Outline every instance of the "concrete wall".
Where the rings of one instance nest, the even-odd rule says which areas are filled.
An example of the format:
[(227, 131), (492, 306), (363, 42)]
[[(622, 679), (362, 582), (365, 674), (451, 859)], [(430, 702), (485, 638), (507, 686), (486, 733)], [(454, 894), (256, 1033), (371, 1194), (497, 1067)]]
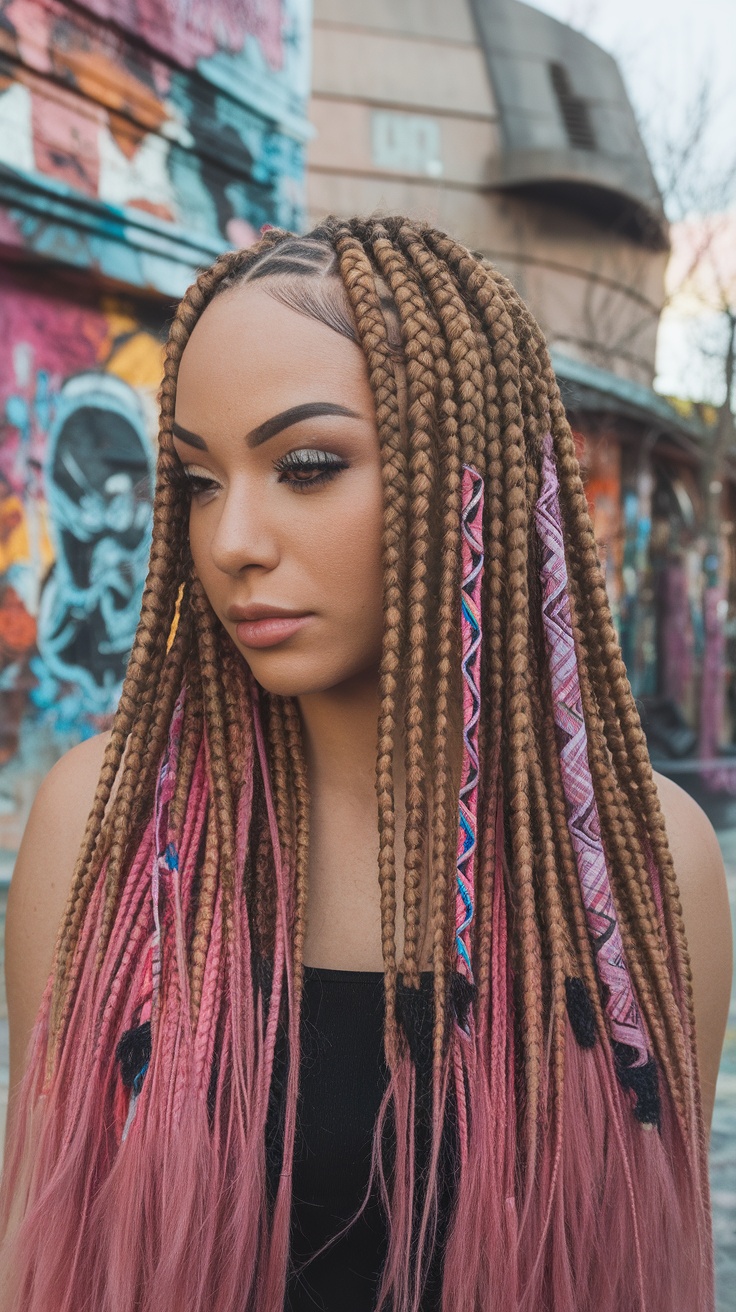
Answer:
[(662, 300), (666, 252), (653, 250), (563, 202), (492, 189), (504, 136), (469, 0), (385, 0), (367, 7), (358, 0), (315, 0), (311, 118), (318, 132), (308, 148), (308, 218), (314, 222), (326, 213), (402, 212), (438, 223), (469, 245), (486, 253), (517, 282), (550, 339), (560, 350), (642, 383), (652, 383), (656, 332)]

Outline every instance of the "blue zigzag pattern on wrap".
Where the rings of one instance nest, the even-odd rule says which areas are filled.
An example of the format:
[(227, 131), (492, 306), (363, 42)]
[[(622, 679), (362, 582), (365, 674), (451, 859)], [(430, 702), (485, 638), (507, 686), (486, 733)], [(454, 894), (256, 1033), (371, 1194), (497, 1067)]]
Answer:
[(484, 561), (482, 527), (484, 490), (481, 476), (470, 466), (464, 465), (462, 480), (462, 552), (461, 623), (463, 694), (463, 751), (459, 804), (455, 923), (458, 972), (472, 985), (470, 928), (474, 914), (475, 896), (475, 863), (477, 843), (478, 751), (477, 745), (480, 708), (481, 604), (481, 587)]

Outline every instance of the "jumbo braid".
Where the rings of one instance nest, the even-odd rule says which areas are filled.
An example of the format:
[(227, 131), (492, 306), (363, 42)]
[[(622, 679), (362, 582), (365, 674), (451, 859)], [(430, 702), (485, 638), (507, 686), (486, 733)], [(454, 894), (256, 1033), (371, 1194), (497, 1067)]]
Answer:
[(357, 332), (366, 356), (376, 407), (376, 418), (380, 441), (384, 498), (384, 525), (381, 547), (384, 577), (384, 630), (379, 679), (380, 701), (376, 777), (379, 835), (379, 875), (382, 947), (384, 963), (386, 1007), (386, 1053), (390, 1066), (395, 1065), (397, 1054), (396, 1001), (396, 938), (395, 806), (393, 780), (393, 762), (400, 667), (404, 638), (403, 590), (406, 535), (408, 467), (402, 439), (394, 362), (383, 312), (378, 298), (372, 266), (360, 241), (348, 227), (336, 229), (335, 240), (341, 275), (355, 317)]
[(523, 433), (518, 386), (519, 357), (510, 316), (491, 278), (464, 249), (448, 238), (438, 239), (433, 232), (424, 238), (464, 284), (471, 283), (487, 334), (493, 344), (500, 403), (505, 508), (504, 515), (508, 604), (506, 667), (508, 719), (508, 755), (507, 802), (512, 819), (511, 836), (514, 852), (513, 873), (516, 884), (519, 912), (519, 944), (526, 1025), (522, 1033), (527, 1081), (527, 1170), (531, 1179), (537, 1143), (537, 1123), (542, 1061), (542, 1025), (539, 1002), (541, 994), (541, 948), (533, 881), (533, 860), (526, 758), (525, 754), (529, 706), (527, 553), (529, 534)]
[(307, 775), (298, 705), (293, 697), (284, 700), (284, 717), (287, 747), (291, 765), (296, 805), (295, 826), (295, 901), (293, 947), (296, 994), (301, 995), (303, 981), (303, 959), (307, 904), (310, 802)]
[[(149, 567), (142, 599), (140, 617), (98, 785), (75, 868), (65, 914), (59, 929), (55, 953), (55, 974), (49, 1038), (49, 1060), (53, 1064), (58, 1043), (65, 1026), (77, 984), (75, 949), (99, 870), (100, 858), (106, 854), (107, 926), (117, 900), (121, 868), (126, 849), (124, 833), (130, 823), (135, 786), (143, 755), (163, 751), (163, 740), (156, 744), (150, 732), (161, 670), (166, 659), (166, 639), (174, 617), (182, 564), (185, 553), (187, 507), (181, 495), (178, 463), (171, 440), (178, 370), (181, 356), (192, 329), (223, 278), (253, 258), (248, 252), (229, 252), (200, 274), (180, 303), (169, 333), (164, 359), (164, 374), (160, 395), (160, 428)], [(105, 822), (105, 813), (118, 774), (118, 791)], [(269, 240), (281, 239), (277, 232)]]
[[(456, 610), (459, 588), (462, 445), (457, 400), (457, 385), (447, 354), (440, 348), (436, 353), (435, 367), (439, 385), (439, 410), (444, 458), (441, 462), (439, 493), (442, 517), (437, 646), (437, 674), (434, 692), (435, 722), (432, 755), (434, 767), (432, 871), (430, 918), (433, 934), (433, 960), (435, 991), (434, 1065), (440, 1064), (445, 1034), (446, 963), (448, 955), (453, 949), (450, 893), (454, 892), (454, 872), (456, 849), (457, 803), (450, 801), (451, 774), (448, 758), (448, 738), (450, 695), (457, 692)], [(437, 263), (422, 244), (413, 230), (403, 229), (401, 235), (402, 245), (428, 289), (435, 311), (448, 339), (452, 340), (453, 328), (446, 312), (452, 293)]]
[[(537, 501), (539, 484), (538, 469), (541, 433), (550, 429), (550, 401), (544, 381), (546, 366), (546, 351), (537, 326), (511, 283), (485, 261), (484, 266), (504, 292), (509, 304), (509, 311), (527, 358), (522, 364), (521, 383), (525, 404), (526, 425), (533, 441), (527, 454), (527, 490), (531, 505)], [(572, 917), (586, 917), (580, 899), (580, 887), (566, 825), (559, 829), (565, 814), (565, 808), (556, 750), (552, 748), (552, 756), (547, 753), (547, 776), (553, 791), (557, 790), (554, 803), (559, 816), (558, 829), (563, 842), (563, 850), (568, 851), (573, 863), (567, 871), (568, 890), (573, 890)], [(581, 993), (579, 980), (573, 975), (567, 980), (569, 1005), (572, 1020), (581, 1043), (587, 1046), (594, 1041), (590, 1018), (590, 986), (597, 995), (597, 985), (593, 974), (588, 974), (585, 993)], [(542, 724), (553, 742), (555, 738), (554, 720), (551, 713), (551, 691), (549, 688), (547, 706), (538, 705), (535, 723)], [(618, 790), (607, 790), (602, 806), (615, 802)], [(575, 589), (575, 569), (571, 569), (571, 589)], [(575, 560), (575, 547), (571, 547), (571, 558)], [(588, 931), (583, 936), (588, 943)], [(588, 952), (582, 958), (588, 961)]]
[(293, 851), (295, 841), (295, 810), (292, 802), (290, 761), (286, 738), (284, 710), (284, 699), (272, 695), (268, 700), (268, 733), (276, 811), (281, 849), (287, 852)]
[(252, 917), (259, 956), (262, 963), (273, 958), (275, 935), (275, 872), (274, 857), (266, 812), (265, 800), (262, 794), (262, 780), (257, 776), (259, 785), (254, 809), (253, 850), (250, 858), (252, 866), (251, 883), (253, 894)]
[(569, 956), (567, 974), (569, 978), (582, 979), (586, 992), (587, 1003), (583, 1004), (585, 1011), (586, 1032), (580, 1039), (584, 1046), (591, 1046), (595, 1039), (590, 1031), (591, 1017), (598, 1016), (600, 1023), (600, 1033), (604, 1032), (603, 1010), (599, 994), (599, 988), (574, 851), (567, 823), (565, 799), (556, 740), (556, 729), (552, 712), (552, 696), (548, 675), (543, 670), (541, 681), (532, 685), (531, 694), (534, 722), (538, 729), (540, 762), (557, 849), (557, 870), (562, 872), (562, 880), (557, 880), (560, 903), (567, 927), (566, 938)]
[[(214, 1022), (214, 1017), (202, 1014), (205, 975), (207, 971), (208, 957), (212, 936), (222, 929), (215, 924), (218, 895), (218, 830), (214, 796), (211, 792), (207, 799), (207, 810), (204, 834), (204, 849), (201, 861), (198, 902), (192, 938), (190, 977), (190, 1001), (192, 1025), (201, 1033), (205, 1025)], [(209, 1080), (209, 1074), (202, 1069), (198, 1073), (200, 1081)]]
[(200, 747), (204, 722), (201, 679), (196, 652), (190, 652), (184, 668), (183, 679), (187, 692), (175, 792), (171, 804), (171, 828), (180, 833), (183, 823), (196, 759)]
[[(440, 494), (445, 513), (445, 527), (441, 536), (441, 571), (438, 643), (438, 683), (435, 695), (438, 731), (433, 756), (438, 794), (447, 750), (447, 707), (450, 690), (457, 696), (456, 663), (455, 636), (457, 627), (458, 569), (460, 555), (461, 464), (469, 465), (483, 477), (486, 459), (485, 395), (477, 326), (446, 266), (425, 246), (419, 231), (406, 225), (399, 233), (400, 242), (423, 281), (442, 330), (436, 366), (439, 377), (449, 364), (452, 383), (453, 426), (460, 440), (455, 467), (455, 433), (444, 432), (442, 446), (447, 455), (447, 484), (442, 486)], [(433, 918), (435, 925), (435, 1009), (439, 1012), (445, 973), (439, 974), (440, 962), (450, 946), (441, 921), (452, 922), (446, 907), (447, 895), (445, 878), (436, 878)], [(447, 850), (445, 803), (433, 827), (433, 838), (438, 854)], [(444, 1016), (437, 1014), (435, 1020), (436, 1033), (435, 1052), (439, 1055)], [(444, 860), (438, 860), (438, 876)], [(457, 822), (453, 808), (454, 829)]]
[[(213, 797), (209, 796), (207, 803), (208, 812), (203, 839), (203, 852), (195, 882), (196, 896), (192, 928), (189, 988), (192, 1024), (197, 1025), (201, 1001), (208, 946), (212, 929), (217, 891), (217, 839)], [(196, 764), (201, 750), (204, 721), (201, 676), (198, 666), (192, 659), (185, 674), (187, 693), (175, 793), (171, 805), (171, 828), (178, 833), (182, 832), (188, 807)]]
[[(149, 732), (150, 736), (141, 757), (138, 777), (131, 804), (131, 825), (134, 817), (138, 826), (145, 817), (146, 801), (154, 787), (161, 756), (160, 744), (165, 742), (168, 727), (191, 653), (192, 643), (192, 616), (186, 609), (173, 638), (161, 673)], [(122, 859), (127, 860), (130, 851), (125, 851)]]
[[(581, 575), (578, 581), (581, 603), (591, 629), (599, 635), (605, 682), (616, 710), (622, 738), (622, 743), (615, 728), (609, 739), (619, 777), (635, 814), (645, 826), (657, 867), (668, 888), (664, 906), (678, 949), (675, 968), (681, 978), (686, 1022), (691, 1037), (694, 1033), (692, 980), (679, 895), (673, 865), (639, 716), (631, 692), (614, 629), (572, 439), (559, 400), (554, 396), (555, 384), (551, 381), (551, 409), (560, 480), (561, 501), (570, 517), (572, 531), (578, 544), (574, 559), (580, 560)], [(678, 1060), (687, 1061), (679, 1044)], [(598, 674), (593, 661), (590, 676)], [(627, 788), (627, 773), (630, 769), (631, 784)]]
[(191, 602), (197, 624), (203, 699), (209, 761), (209, 772), (217, 823), (220, 848), (220, 883), (223, 900), (224, 927), (226, 940), (233, 935), (232, 909), (236, 888), (234, 814), (234, 793), (227, 767), (228, 755), (227, 732), (223, 690), (219, 668), (215, 616), (199, 580), (194, 580), (191, 590)]
[(539, 858), (543, 913), (545, 918), (549, 948), (550, 992), (549, 1019), (553, 1048), (552, 1112), (556, 1117), (558, 1134), (562, 1131), (561, 1105), (565, 1065), (565, 1036), (566, 994), (565, 981), (570, 973), (569, 963), (571, 958), (569, 937), (560, 895), (557, 873), (557, 855), (553, 825), (533, 721), (529, 723), (529, 770), (534, 808), (534, 823), (539, 835)]
[[(601, 713), (609, 758), (613, 760), (617, 775), (627, 795), (632, 788), (632, 775), (618, 713), (614, 704), (606, 674), (606, 663), (597, 629), (594, 624), (588, 624), (586, 631), (591, 681)], [(627, 896), (635, 901), (644, 924), (648, 921), (651, 933), (659, 939), (666, 958), (670, 956), (664, 926), (660, 925), (642, 844), (643, 831), (636, 817), (625, 803), (621, 793), (616, 792), (615, 800), (625, 838), (633, 863), (635, 886), (625, 888)], [(585, 614), (585, 604), (580, 594), (580, 587), (573, 578), (578, 614)], [(660, 974), (666, 994), (670, 975), (666, 966), (664, 975)]]
[[(603, 747), (604, 737), (590, 684), (587, 645), (573, 608), (579, 597), (574, 586), (571, 590), (571, 606), (576, 647), (580, 654), (579, 675), (588, 732), (589, 756), (596, 793), (612, 889), (618, 894), (616, 901), (618, 919), (628, 967), (654, 1044), (658, 1060), (663, 1066), (679, 1113), (684, 1115), (685, 1093), (681, 1084), (681, 1075), (672, 1060), (671, 1053), (683, 1045), (681, 1028), (672, 1029), (672, 1017), (666, 1004), (668, 979), (659, 934), (643, 907), (641, 897), (634, 899), (632, 893), (640, 891), (635, 864), (624, 827), (620, 822), (617, 790), (611, 780)], [(631, 914), (631, 903), (641, 931), (634, 936)], [(650, 970), (644, 970), (640, 955), (642, 948)], [(664, 985), (664, 992), (652, 989), (652, 977), (655, 985)]]
[(420, 886), (427, 855), (426, 829), (427, 825), (426, 741), (424, 708), (427, 683), (427, 631), (428, 569), (430, 546), (427, 517), (432, 501), (435, 478), (435, 455), (432, 442), (436, 424), (436, 382), (431, 345), (434, 326), (417, 280), (381, 225), (376, 224), (372, 236), (372, 253), (396, 303), (403, 337), (407, 379), (409, 432), (409, 523), (407, 613), (408, 665), (406, 673), (406, 807), (404, 909), (405, 933), (403, 963), (404, 984), (417, 989), (419, 985), (417, 954), (420, 917)]
[[(569, 469), (568, 502), (577, 514), (580, 536), (571, 531), (570, 556), (570, 588), (578, 613), (591, 615), (585, 631), (576, 624), (576, 642), (583, 652), (581, 682), (586, 684), (586, 720), (597, 715), (594, 698), (598, 697), (602, 718), (602, 726), (620, 780), (631, 799), (636, 793), (636, 784), (632, 790), (632, 764), (622, 728), (627, 720), (612, 698), (612, 682), (603, 653), (603, 636), (607, 629), (590, 605), (593, 593), (604, 602), (612, 645), (617, 649), (598, 556), (571, 437), (545, 347), (531, 316), (512, 288), (513, 313), (529, 343), (547, 412), (556, 417), (557, 431), (565, 449), (568, 464), (561, 464), (561, 497), (565, 469)], [(595, 778), (601, 813), (610, 845), (614, 844), (616, 856), (611, 867), (622, 911), (624, 902), (634, 907), (640, 942), (647, 953), (659, 1001), (659, 1009), (651, 1007), (651, 986), (640, 970), (637, 950), (624, 922), (627, 956), (651, 1029), (662, 1039), (662, 1017), (670, 1037), (669, 1048), (657, 1043), (659, 1059), (665, 1063), (678, 1112), (684, 1116), (685, 1095), (682, 1082), (685, 1065), (685, 1047), (680, 1018), (671, 1001), (668, 971), (663, 959), (661, 933), (635, 819), (620, 802), (619, 789), (608, 786), (609, 771), (598, 750)], [(619, 690), (637, 716), (624, 671)], [(679, 1071), (672, 1064), (671, 1052), (676, 1053)]]

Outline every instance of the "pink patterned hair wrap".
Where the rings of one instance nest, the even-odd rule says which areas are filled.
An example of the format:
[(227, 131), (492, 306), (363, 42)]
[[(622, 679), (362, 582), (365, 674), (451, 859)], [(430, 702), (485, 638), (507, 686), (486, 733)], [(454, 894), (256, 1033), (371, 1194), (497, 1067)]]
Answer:
[(474, 913), (475, 891), (475, 862), (477, 843), (477, 810), (479, 765), (477, 744), (480, 707), (481, 589), (484, 562), (482, 528), (484, 491), (482, 477), (472, 468), (464, 464), (462, 479), (462, 554), (461, 623), (463, 694), (463, 751), (460, 786), (456, 892), (456, 943), (458, 972), (472, 985), (470, 928)]
[(626, 962), (601, 839), (599, 815), (589, 766), (587, 740), (568, 592), (568, 578), (559, 501), (559, 487), (551, 434), (543, 439), (542, 484), (535, 510), (536, 526), (542, 548), (543, 621), (551, 679), (554, 715), (569, 829), (575, 854), (589, 932), (592, 938), (600, 977), (606, 987), (605, 1011), (613, 1038), (637, 1051), (631, 1068), (642, 1067), (649, 1059), (647, 1039)]

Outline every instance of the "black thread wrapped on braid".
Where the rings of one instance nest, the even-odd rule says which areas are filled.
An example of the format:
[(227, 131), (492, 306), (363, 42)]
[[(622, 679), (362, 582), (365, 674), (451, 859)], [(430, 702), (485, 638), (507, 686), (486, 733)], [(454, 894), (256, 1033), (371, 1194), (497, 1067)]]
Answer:
[(578, 977), (565, 977), (566, 1003), (567, 1009), (573, 1031), (579, 1045), (585, 1049), (591, 1048), (595, 1045), (597, 1038), (595, 1015), (588, 992), (582, 979)]

